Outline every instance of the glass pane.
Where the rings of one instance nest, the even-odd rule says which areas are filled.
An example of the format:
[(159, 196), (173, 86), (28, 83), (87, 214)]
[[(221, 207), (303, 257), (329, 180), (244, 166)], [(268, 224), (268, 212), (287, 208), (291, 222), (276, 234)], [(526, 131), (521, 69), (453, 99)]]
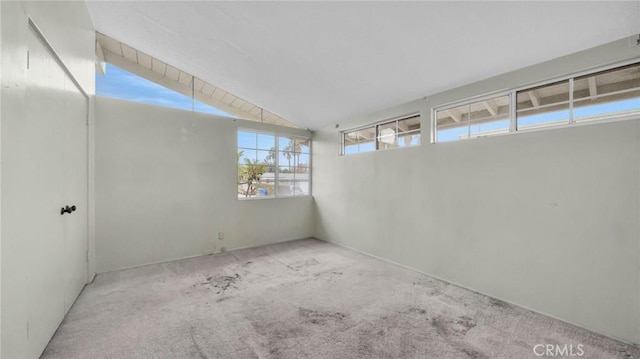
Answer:
[(294, 188), (293, 190), (294, 185), (293, 174), (291, 174), (285, 175), (281, 174), (278, 181), (278, 195), (281, 196), (290, 196), (294, 194)]
[(296, 174), (295, 179), (300, 179), (305, 176), (301, 176), (303, 175), (307, 175), (308, 176), (309, 171), (309, 167), (303, 166), (299, 166), (291, 168), (291, 171)]
[(362, 152), (375, 151), (376, 147), (375, 137), (376, 137), (375, 131), (376, 133), (375, 127), (368, 128), (344, 133), (343, 137), (344, 139), (344, 154), (349, 154)]
[(266, 150), (275, 149), (275, 136), (273, 135), (261, 134), (257, 134), (257, 148), (259, 149)]
[(469, 137), (481, 137), (499, 134), (508, 133), (509, 129), (510, 122), (507, 118), (507, 120), (496, 121), (473, 124), (470, 126)]
[(436, 136), (437, 142), (444, 142), (453, 141), (465, 138), (468, 138), (469, 132), (469, 105), (464, 105), (458, 107), (437, 111), (436, 116)]
[(255, 149), (257, 144), (257, 135), (256, 133), (248, 132), (238, 131), (238, 147), (242, 148), (246, 148)]
[(247, 166), (239, 164), (238, 167), (238, 184), (241, 184), (239, 183), (244, 182), (243, 175), (247, 170)]
[(264, 197), (275, 196), (275, 172), (265, 172), (261, 177), (257, 187), (257, 191), (256, 195), (259, 197)]
[(238, 165), (238, 191), (239, 197), (243, 197), (247, 198), (261, 196), (266, 196), (268, 195), (267, 191), (269, 179), (264, 177), (264, 166), (260, 165)]
[(235, 117), (210, 105), (177, 92), (173, 89), (141, 77), (137, 74), (126, 71), (107, 62), (106, 67), (105, 75), (96, 74), (96, 95), (116, 98), (159, 106), (173, 108), (190, 111), (195, 111), (230, 117)]
[(354, 145), (345, 145), (344, 150), (344, 154), (351, 154), (358, 153), (358, 145), (356, 144)]
[(245, 185), (240, 182), (238, 182), (237, 190), (237, 194), (238, 198), (245, 198)]
[(419, 130), (417, 131), (405, 132), (401, 132), (399, 133), (398, 142), (398, 147), (409, 147), (416, 146), (420, 145), (421, 141), (421, 134)]
[(289, 137), (280, 136), (278, 141), (279, 147), (279, 151), (291, 151), (294, 147), (294, 139)]
[(416, 146), (420, 144), (420, 130), (421, 126), (420, 121), (420, 116), (415, 116), (408, 118), (399, 120), (397, 124), (398, 130), (398, 138), (397, 143), (398, 147), (405, 147)]
[(392, 122), (378, 125), (378, 149), (386, 149), (393, 148), (397, 147), (397, 122), (393, 120)]
[(310, 169), (307, 167), (297, 167), (295, 168), (294, 169), (294, 176), (293, 178), (297, 184), (298, 185), (302, 184), (304, 185), (300, 187), (306, 192), (303, 193), (308, 194), (308, 185), (310, 178)]
[(308, 195), (309, 193), (310, 185), (309, 187), (309, 182), (308, 180), (304, 180), (300, 181), (296, 180), (292, 185), (292, 189), (293, 195), (299, 196)]
[(510, 125), (510, 96), (506, 95), (475, 102), (454, 108), (441, 110), (437, 111), (437, 129), (436, 136), (437, 142), (444, 142), (476, 137), (488, 136), (508, 132)]
[(309, 139), (295, 139), (295, 147), (297, 152), (308, 154), (310, 153), (310, 144), (311, 140)]
[(257, 150), (241, 149), (238, 152), (238, 163), (244, 165), (249, 161), (252, 163), (256, 163), (257, 159)]
[(375, 151), (376, 148), (375, 141), (376, 134), (375, 127), (369, 127), (371, 128), (362, 129), (358, 131), (358, 136), (359, 140), (358, 145), (358, 152), (364, 152)]
[(275, 151), (270, 151), (258, 150), (257, 153), (257, 159), (258, 163), (267, 164), (274, 164), (275, 166)]
[(352, 132), (347, 132), (343, 133), (343, 138), (344, 154), (350, 154), (357, 153), (358, 151), (358, 131), (350, 131)]
[(297, 154), (298, 159), (297, 160), (297, 165), (302, 166), (309, 166), (310, 162), (310, 155), (308, 154)]
[(275, 164), (271, 163), (266, 163), (264, 164), (263, 165), (264, 171), (263, 178), (266, 178), (266, 176), (271, 175), (271, 177), (275, 177), (274, 176), (273, 174), (276, 172), (276, 168)]
[(279, 151), (278, 154), (278, 159), (279, 165), (285, 165), (290, 166), (295, 165), (295, 162), (296, 158), (295, 153), (294, 153), (287, 151)]
[(517, 126), (518, 130), (526, 129), (541, 128), (551, 126), (569, 124), (569, 81), (567, 80), (523, 91), (517, 92)]
[(504, 96), (480, 101), (470, 104), (470, 110), (469, 137), (479, 137), (505, 133), (509, 132), (510, 96)]
[(574, 79), (574, 104), (573, 115), (575, 122), (582, 122), (616, 118), (626, 116), (640, 114), (640, 64), (635, 64)]

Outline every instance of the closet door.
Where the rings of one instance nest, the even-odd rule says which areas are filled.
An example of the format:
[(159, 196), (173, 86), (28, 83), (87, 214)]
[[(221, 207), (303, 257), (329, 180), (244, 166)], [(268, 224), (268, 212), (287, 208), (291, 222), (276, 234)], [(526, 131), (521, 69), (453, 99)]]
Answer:
[(63, 246), (64, 250), (63, 265), (65, 281), (64, 313), (68, 311), (87, 281), (87, 240), (88, 236), (87, 169), (87, 121), (88, 105), (86, 97), (79, 90), (67, 75), (65, 79), (64, 102), (65, 106), (61, 125), (64, 129), (64, 144), (61, 148), (63, 175), (61, 190), (61, 197), (65, 206), (72, 206), (75, 210), (62, 216), (63, 222)]
[[(86, 99), (48, 49), (41, 38), (34, 30), (30, 29), (28, 42), (29, 60), (26, 72), (25, 115), (14, 138), (19, 152), (15, 153), (18, 172), (10, 174), (14, 179), (12, 210), (16, 222), (11, 224), (15, 229), (19, 259), (10, 270), (18, 276), (17, 280), (24, 279), (21, 312), (24, 317), (15, 319), (26, 321), (25, 344), (26, 358), (37, 358), (45, 347), (75, 299), (86, 282), (87, 265), (86, 260), (87, 238), (87, 134), (86, 127), (87, 105)], [(75, 205), (76, 211), (61, 214), (61, 208)]]

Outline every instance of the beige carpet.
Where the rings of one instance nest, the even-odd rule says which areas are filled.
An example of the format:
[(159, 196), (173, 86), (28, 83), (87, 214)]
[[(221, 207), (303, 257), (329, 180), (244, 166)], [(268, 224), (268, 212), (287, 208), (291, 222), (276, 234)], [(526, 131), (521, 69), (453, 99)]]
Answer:
[(86, 287), (43, 354), (43, 358), (289, 358), (539, 358), (533, 352), (535, 344), (573, 345), (573, 355), (583, 353), (582, 358), (640, 358), (639, 349), (564, 323), (343, 248), (316, 240), (302, 240), (102, 274)]

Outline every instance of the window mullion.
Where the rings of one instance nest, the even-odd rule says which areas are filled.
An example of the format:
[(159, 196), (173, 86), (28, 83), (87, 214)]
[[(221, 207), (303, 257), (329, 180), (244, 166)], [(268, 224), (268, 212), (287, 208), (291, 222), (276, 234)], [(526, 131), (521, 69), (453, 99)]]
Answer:
[(509, 96), (510, 96), (509, 103), (510, 101), (509, 115), (510, 119), (509, 132), (516, 132), (517, 130), (517, 93), (516, 91), (512, 91)]
[(467, 105), (467, 138), (471, 138), (471, 108), (470, 110), (471, 104)]
[(569, 123), (570, 125), (574, 123), (573, 112), (573, 105), (574, 89), (574, 78), (570, 78), (569, 81)]
[(274, 173), (274, 197), (279, 197), (279, 159), (280, 155), (279, 144), (279, 135), (275, 135), (275, 153), (274, 166), (275, 164)]
[(438, 125), (437, 120), (438, 122), (437, 116), (438, 112), (434, 109), (432, 109), (431, 114), (432, 118), (431, 125), (430, 127), (432, 132), (431, 135), (432, 143), (438, 143), (437, 132)]

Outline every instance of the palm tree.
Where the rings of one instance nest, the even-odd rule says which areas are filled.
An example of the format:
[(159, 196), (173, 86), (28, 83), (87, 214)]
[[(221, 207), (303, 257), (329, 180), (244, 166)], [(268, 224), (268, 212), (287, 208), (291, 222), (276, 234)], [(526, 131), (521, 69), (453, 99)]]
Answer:
[(243, 191), (246, 198), (250, 195), (254, 195), (256, 191), (256, 182), (259, 182), (261, 177), (265, 171), (264, 164), (259, 164), (257, 160), (252, 161), (248, 158), (244, 158), (245, 165), (240, 165), (240, 161), (245, 151), (238, 151), (237, 155), (238, 157), (238, 184), (240, 185), (247, 184), (247, 189)]
[(275, 172), (274, 163), (275, 165), (276, 152), (275, 147), (271, 147), (268, 154), (265, 158), (265, 164), (270, 165), (267, 169), (268, 172)]
[(260, 164), (257, 160), (252, 161), (245, 157), (245, 166), (242, 166), (242, 170), (240, 178), (242, 182), (243, 181), (247, 184), (247, 188), (245, 192), (245, 197), (248, 197), (250, 195), (255, 195), (257, 189), (256, 184), (260, 181), (261, 177), (264, 173), (264, 164)]
[(292, 145), (291, 141), (293, 141), (294, 140), (290, 140), (289, 144), (287, 144), (287, 145), (282, 151), (284, 155), (287, 159), (289, 168), (291, 167), (291, 160), (293, 152), (292, 149)]
[(295, 159), (294, 160), (294, 172), (297, 172), (297, 168), (299, 164), (299, 160), (301, 153), (302, 148), (301, 144), (293, 139), (290, 139), (289, 143), (288, 143), (283, 152), (285, 155), (289, 162), (289, 166), (291, 166), (291, 158)]

